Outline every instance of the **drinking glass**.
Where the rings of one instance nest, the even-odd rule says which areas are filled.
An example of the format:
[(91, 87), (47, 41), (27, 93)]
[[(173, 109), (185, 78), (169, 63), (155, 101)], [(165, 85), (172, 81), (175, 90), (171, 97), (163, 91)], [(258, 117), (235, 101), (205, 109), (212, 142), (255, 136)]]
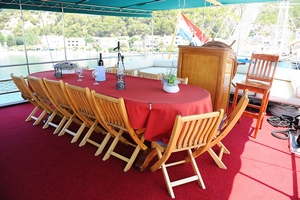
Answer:
[(99, 84), (96, 79), (97, 77), (98, 72), (95, 70), (92, 71), (92, 76), (93, 76), (95, 80), (94, 85), (98, 85)]
[(79, 77), (77, 81), (82, 81), (82, 79), (80, 79), (84, 76), (82, 76), (83, 70), (84, 69), (79, 67), (77, 68), (76, 69), (76, 73), (78, 76)]

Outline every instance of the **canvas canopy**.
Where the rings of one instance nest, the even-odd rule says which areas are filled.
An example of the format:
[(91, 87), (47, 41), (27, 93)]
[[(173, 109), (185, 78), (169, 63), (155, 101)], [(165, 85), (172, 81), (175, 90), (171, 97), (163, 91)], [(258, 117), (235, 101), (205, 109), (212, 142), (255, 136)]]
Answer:
[(278, 2), (282, 0), (212, 0), (61, 0), (63, 1), (57, 0), (0, 0), (0, 9), (14, 9), (35, 10), (39, 10), (55, 12), (76, 13), (81, 14), (104, 15), (115, 16), (138, 17), (152, 17), (152, 11), (167, 10), (180, 9), (191, 8), (204, 7), (226, 5), (232, 4), (236, 4), (270, 2)]

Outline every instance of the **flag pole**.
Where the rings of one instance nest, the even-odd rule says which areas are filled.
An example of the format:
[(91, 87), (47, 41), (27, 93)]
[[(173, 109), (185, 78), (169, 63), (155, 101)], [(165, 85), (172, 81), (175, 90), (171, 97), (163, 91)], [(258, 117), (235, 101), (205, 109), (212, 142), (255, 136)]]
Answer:
[(179, 11), (176, 24), (175, 27), (174, 33), (173, 34), (171, 43), (170, 50), (168, 57), (168, 59), (170, 59), (173, 48), (173, 44), (175, 39), (175, 36), (177, 32), (178, 25), (181, 12), (180, 9)]

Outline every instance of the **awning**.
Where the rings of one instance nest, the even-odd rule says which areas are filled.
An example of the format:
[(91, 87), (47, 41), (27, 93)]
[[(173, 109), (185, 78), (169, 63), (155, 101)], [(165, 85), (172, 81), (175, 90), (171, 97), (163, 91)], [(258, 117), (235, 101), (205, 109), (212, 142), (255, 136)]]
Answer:
[(20, 9), (21, 7), (25, 10), (39, 10), (55, 12), (76, 13), (80, 14), (103, 15), (115, 16), (138, 17), (151, 17), (153, 11), (178, 9), (193, 8), (208, 6), (238, 4), (250, 3), (271, 2), (269, 1), (277, 2), (281, 0), (212, 0), (146, 0), (61, 0), (63, 1), (55, 0), (0, 0), (0, 9)]

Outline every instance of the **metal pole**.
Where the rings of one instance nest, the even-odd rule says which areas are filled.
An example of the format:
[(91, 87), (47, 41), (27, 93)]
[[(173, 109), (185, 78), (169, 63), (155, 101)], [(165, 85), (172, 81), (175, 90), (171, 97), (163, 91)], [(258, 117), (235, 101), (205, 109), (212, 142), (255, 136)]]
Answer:
[(67, 61), (66, 44), (65, 41), (65, 35), (64, 20), (64, 9), (62, 6), (62, 22), (63, 36), (64, 47), (65, 59)]
[[(204, 8), (202, 8), (202, 17), (201, 32), (201, 37), (203, 41), (203, 32), (204, 28), (205, 16), (206, 0), (205, 1)], [(202, 44), (200, 45), (203, 45), (203, 42), (201, 41)]]
[(173, 50), (173, 45), (175, 38), (175, 36), (177, 32), (179, 21), (181, 14), (181, 10), (179, 10), (177, 19), (174, 31), (172, 38), (170, 49), (168, 57), (169, 60), (171, 58), (171, 54)]
[(276, 33), (275, 38), (275, 53), (279, 53), (278, 54), (280, 53), (279, 46), (281, 45), (278, 45), (279, 39), (279, 32), (280, 30), (278, 29), (282, 28), (280, 22), (281, 24), (282, 16), (282, 2), (280, 2), (279, 5), (279, 11), (277, 21)]
[[(286, 31), (288, 28), (288, 32), (290, 27), (287, 28), (288, 19), (289, 15), (288, 10), (289, 12), (289, 1), (286, 1), (285, 5), (283, 1), (283, 9), (285, 13), (283, 14), (285, 14), (283, 19), (284, 19), (283, 23), (283, 27), (282, 31), (283, 30), (281, 39), (280, 48), (281, 51), (279, 52), (281, 56), (285, 52), (284, 51), (286, 47), (286, 40), (287, 42), (286, 35)], [(288, 48), (288, 54), (290, 53), (289, 50), (290, 51)]]
[(46, 33), (45, 35), (45, 27), (43, 18), (42, 11), (40, 12), (41, 20), (43, 25), (44, 33), (46, 38), (48, 49), (50, 54), (51, 60), (53, 63), (53, 59), (52, 54), (50, 48), (49, 41), (47, 35)]
[(152, 41), (151, 39), (152, 44), (152, 48), (151, 49), (153, 55), (154, 51), (153, 48), (154, 40), (153, 42), (154, 36), (154, 29), (153, 24), (154, 26), (153, 15), (153, 11), (152, 14)]
[(237, 49), (236, 54), (239, 55), (239, 51), (243, 41), (241, 41), (241, 37), (242, 25), (242, 21), (241, 23), (243, 16), (243, 3), (240, 7), (240, 15), (241, 13), (240, 20), (241, 18), (239, 25), (238, 40)]
[(28, 63), (28, 58), (26, 44), (26, 40), (25, 36), (24, 27), (23, 17), (22, 8), (21, 1), (19, 1), (20, 3), (20, 12), (21, 16), (20, 19), (21, 17), (22, 27), (22, 31), (23, 41), (25, 42), (23, 42), (25, 54), (27, 69), (28, 74), (30, 74), (30, 71)]

